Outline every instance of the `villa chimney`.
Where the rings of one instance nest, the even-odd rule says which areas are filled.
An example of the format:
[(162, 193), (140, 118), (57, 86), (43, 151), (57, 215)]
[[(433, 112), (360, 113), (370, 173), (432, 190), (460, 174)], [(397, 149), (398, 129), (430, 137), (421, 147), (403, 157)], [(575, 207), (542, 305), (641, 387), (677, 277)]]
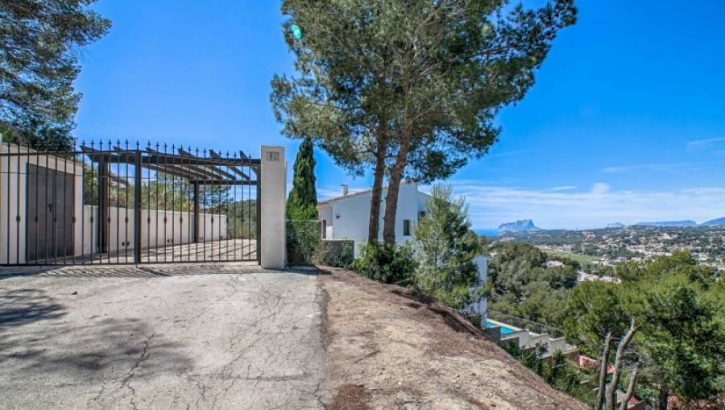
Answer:
[(345, 184), (342, 184), (342, 194), (343, 196), (347, 196), (349, 193), (349, 186)]

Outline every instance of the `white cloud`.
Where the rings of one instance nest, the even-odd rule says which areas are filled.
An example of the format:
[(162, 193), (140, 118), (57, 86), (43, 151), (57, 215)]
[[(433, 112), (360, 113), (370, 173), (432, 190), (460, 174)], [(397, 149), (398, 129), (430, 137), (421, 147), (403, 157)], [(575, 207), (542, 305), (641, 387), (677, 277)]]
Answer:
[(578, 188), (577, 186), (569, 185), (567, 186), (559, 186), (553, 187), (548, 190), (552, 191), (557, 192), (565, 191), (569, 191), (574, 190)]
[(598, 183), (594, 183), (591, 189), (591, 193), (595, 195), (601, 195), (605, 194), (611, 190), (611, 188), (608, 184), (601, 182), (596, 182)]
[(722, 142), (725, 142), (725, 137), (720, 137), (718, 138), (703, 139), (697, 140), (692, 140), (687, 143), (687, 150), (695, 150), (707, 148), (708, 146)]
[(601, 172), (608, 174), (617, 174), (648, 171), (674, 173), (684, 170), (686, 167), (690, 167), (697, 164), (687, 163), (665, 163), (663, 164), (641, 164), (618, 166), (611, 166), (602, 168)]
[[(481, 184), (475, 180), (456, 180), (444, 182), (453, 186), (455, 194), (464, 196), (469, 205), (472, 222), (475, 228), (494, 228), (505, 222), (531, 218), (538, 226), (549, 229), (560, 228), (576, 229), (602, 227), (610, 223), (618, 222), (629, 224), (645, 221), (692, 219), (700, 222), (725, 216), (725, 187), (702, 187), (670, 191), (653, 192), (616, 190), (605, 182), (595, 182), (589, 190), (577, 190), (576, 186), (559, 186), (542, 190)], [(340, 196), (341, 192), (339, 185), (317, 189), (319, 200)], [(350, 187), (350, 193), (366, 190), (369, 186), (356, 184)], [(421, 191), (430, 192), (431, 186), (422, 186)]]
[(725, 188), (715, 187), (704, 187), (662, 192), (613, 191), (609, 185), (599, 182), (594, 184), (589, 192), (552, 191), (481, 185), (470, 181), (452, 181), (456, 194), (464, 196), (470, 207), (471, 217), (475, 228), (493, 228), (504, 222), (528, 218), (533, 219), (538, 226), (545, 228), (582, 228), (601, 227), (609, 223), (620, 222), (628, 224), (644, 221), (692, 219), (698, 222), (725, 216)]

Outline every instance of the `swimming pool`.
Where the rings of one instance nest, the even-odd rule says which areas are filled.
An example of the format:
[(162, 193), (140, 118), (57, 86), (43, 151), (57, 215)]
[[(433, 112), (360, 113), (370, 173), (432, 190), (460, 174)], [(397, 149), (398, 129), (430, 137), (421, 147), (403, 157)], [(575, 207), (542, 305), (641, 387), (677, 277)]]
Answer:
[(487, 320), (485, 323), (485, 327), (487, 328), (500, 327), (500, 330), (501, 334), (507, 335), (515, 332), (518, 331), (518, 330), (501, 325)]

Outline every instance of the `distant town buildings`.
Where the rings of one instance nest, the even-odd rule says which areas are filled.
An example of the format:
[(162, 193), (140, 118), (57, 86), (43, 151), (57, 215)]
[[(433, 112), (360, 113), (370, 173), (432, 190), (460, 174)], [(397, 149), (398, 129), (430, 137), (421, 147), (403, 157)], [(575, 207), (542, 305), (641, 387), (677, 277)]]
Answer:
[[(610, 229), (579, 231), (539, 231), (516, 237), (503, 236), (502, 240), (523, 240), (544, 250), (561, 253), (591, 256), (593, 260), (582, 264), (585, 269), (601, 269), (629, 262), (646, 262), (661, 256), (668, 256), (677, 251), (687, 251), (701, 264), (725, 271), (725, 228), (668, 228), (630, 227), (621, 229)], [(547, 263), (548, 268), (556, 266), (553, 264)]]

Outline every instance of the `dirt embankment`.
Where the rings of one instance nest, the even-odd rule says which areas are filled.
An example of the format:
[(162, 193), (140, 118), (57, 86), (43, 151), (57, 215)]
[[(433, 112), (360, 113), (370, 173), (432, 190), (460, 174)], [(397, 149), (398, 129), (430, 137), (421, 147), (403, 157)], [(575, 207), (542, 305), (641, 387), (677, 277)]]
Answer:
[(557, 391), (486, 338), (452, 309), (414, 297), (408, 290), (395, 286), (379, 284), (340, 269), (323, 268), (327, 274), (319, 277), (319, 284), (328, 297), (325, 330), (327, 381), (324, 387), (325, 404), (331, 409), (585, 409), (585, 405)]

